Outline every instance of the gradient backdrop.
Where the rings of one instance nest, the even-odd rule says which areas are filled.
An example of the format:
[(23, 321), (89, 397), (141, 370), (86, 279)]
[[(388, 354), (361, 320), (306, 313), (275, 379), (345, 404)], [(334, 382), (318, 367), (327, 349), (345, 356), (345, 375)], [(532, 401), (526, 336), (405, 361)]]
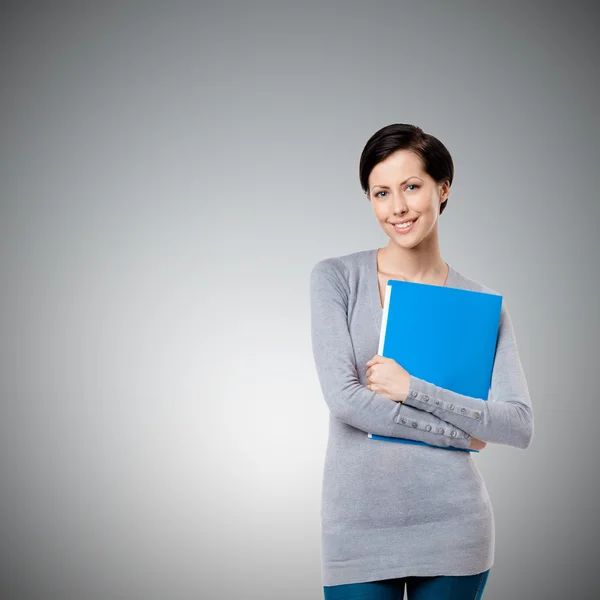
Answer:
[(0, 535), (1, 600), (63, 600), (322, 599), (320, 563), (320, 491), (328, 415), (315, 372), (310, 340), (309, 272), (319, 259), (387, 244), (358, 183), (358, 160), (366, 140), (381, 126), (407, 121), (442, 139), (452, 154), (457, 170), (447, 209), (439, 221), (443, 257), (461, 272), (500, 291), (509, 303), (534, 406), (535, 440), (527, 451), (492, 444), (475, 458), (491, 494), (497, 525), (496, 556), (484, 600), (591, 598), (598, 574), (598, 395), (599, 193), (598, 5), (591, 2), (240, 2), (3, 2), (0, 11), (0, 267), (1, 294)]

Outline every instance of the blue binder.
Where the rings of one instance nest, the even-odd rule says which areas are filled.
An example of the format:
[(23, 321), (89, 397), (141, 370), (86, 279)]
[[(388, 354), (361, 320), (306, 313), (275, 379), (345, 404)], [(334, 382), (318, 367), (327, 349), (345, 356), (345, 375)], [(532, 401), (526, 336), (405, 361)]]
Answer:
[[(502, 299), (501, 295), (449, 287), (390, 279), (387, 284), (382, 319), (378, 354), (395, 360), (414, 376), (458, 393), (487, 400), (490, 387), (501, 312)], [(372, 439), (431, 446), (424, 442), (368, 433)], [(442, 449), (475, 451), (477, 450), (435, 446)]]

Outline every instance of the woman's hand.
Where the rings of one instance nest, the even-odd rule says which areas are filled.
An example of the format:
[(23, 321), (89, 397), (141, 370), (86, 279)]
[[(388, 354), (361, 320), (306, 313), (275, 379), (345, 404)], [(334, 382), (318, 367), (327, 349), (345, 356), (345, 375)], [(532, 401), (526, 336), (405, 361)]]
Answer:
[(471, 437), (469, 448), (471, 449), (480, 450), (484, 449), (487, 445), (487, 443), (480, 440), (474, 437)]
[(368, 368), (366, 372), (368, 389), (396, 402), (400, 402), (404, 401), (409, 391), (410, 379), (410, 374), (399, 364), (393, 359), (381, 356), (377, 354), (370, 360), (366, 364)]
[[(410, 380), (410, 374), (399, 364), (393, 359), (376, 355), (366, 363), (368, 368), (366, 372), (368, 389), (374, 391), (391, 400), (398, 402), (403, 402), (407, 395), (409, 390)], [(472, 436), (471, 436), (469, 447), (470, 449), (483, 450), (488, 444)]]

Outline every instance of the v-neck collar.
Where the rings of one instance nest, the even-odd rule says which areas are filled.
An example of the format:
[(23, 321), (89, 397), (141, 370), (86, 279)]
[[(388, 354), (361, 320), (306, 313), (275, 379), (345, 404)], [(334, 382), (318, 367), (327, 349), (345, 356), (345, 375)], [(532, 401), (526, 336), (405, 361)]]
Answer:
[[(375, 248), (367, 251), (367, 281), (374, 317), (380, 332), (381, 330), (381, 322), (383, 314), (383, 308), (381, 305), (377, 264), (377, 253), (380, 248)], [(448, 262), (444, 263), (448, 266), (448, 274), (445, 283), (442, 287), (452, 287), (454, 279), (454, 270)]]

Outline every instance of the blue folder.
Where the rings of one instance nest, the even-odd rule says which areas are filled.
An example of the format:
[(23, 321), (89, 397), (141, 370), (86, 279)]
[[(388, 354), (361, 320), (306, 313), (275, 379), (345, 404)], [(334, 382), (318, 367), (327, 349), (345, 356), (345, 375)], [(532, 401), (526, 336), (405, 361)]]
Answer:
[[(446, 389), (465, 395), (488, 400), (499, 327), (502, 301), (501, 295), (449, 287), (389, 279), (387, 284), (382, 319), (378, 354), (395, 360), (412, 375)], [(368, 433), (372, 439), (431, 446), (424, 442)], [(477, 450), (435, 446), (442, 449), (475, 451)]]

